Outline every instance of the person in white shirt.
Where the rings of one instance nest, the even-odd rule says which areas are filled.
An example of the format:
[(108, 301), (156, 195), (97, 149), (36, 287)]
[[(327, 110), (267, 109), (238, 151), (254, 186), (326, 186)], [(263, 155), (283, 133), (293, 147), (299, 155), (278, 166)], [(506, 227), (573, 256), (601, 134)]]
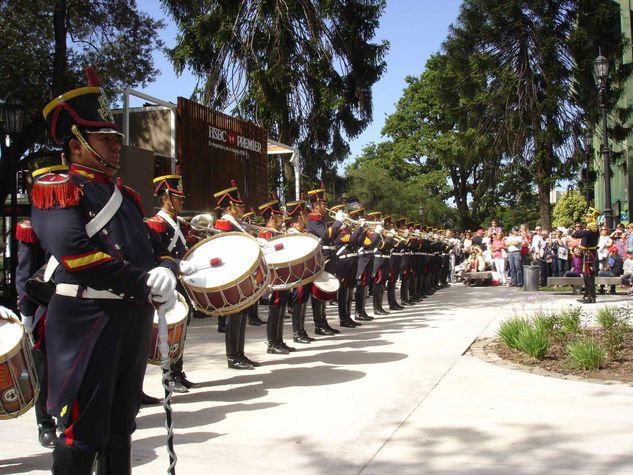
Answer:
[(624, 261), (623, 266), (622, 285), (631, 286), (631, 278), (633, 275), (633, 249), (627, 249), (627, 259)]
[(515, 226), (511, 229), (511, 234), (506, 239), (510, 277), (511, 281), (510, 286), (514, 286), (519, 287), (523, 286), (523, 273), (521, 255), (522, 238), (519, 234), (519, 228)]

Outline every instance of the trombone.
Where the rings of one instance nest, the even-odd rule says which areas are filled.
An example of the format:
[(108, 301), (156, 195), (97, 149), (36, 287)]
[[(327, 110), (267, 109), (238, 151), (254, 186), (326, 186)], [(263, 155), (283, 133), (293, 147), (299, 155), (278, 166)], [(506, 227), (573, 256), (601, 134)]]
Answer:
[[(363, 221), (351, 219), (348, 215), (344, 219), (345, 223), (355, 226), (359, 226), (361, 225), (367, 227), (381, 225), (385, 223), (382, 221), (371, 221), (363, 220)], [(326, 210), (331, 218), (334, 219), (337, 212), (326, 207)]]

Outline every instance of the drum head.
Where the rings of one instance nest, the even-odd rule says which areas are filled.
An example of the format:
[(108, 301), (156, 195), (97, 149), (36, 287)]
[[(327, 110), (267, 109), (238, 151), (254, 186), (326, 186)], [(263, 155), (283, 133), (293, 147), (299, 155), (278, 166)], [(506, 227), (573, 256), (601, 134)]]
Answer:
[(19, 324), (15, 322), (0, 318), (0, 361), (6, 360), (6, 357), (11, 357), (15, 351), (20, 346), (24, 333), (23, 327)]
[[(288, 263), (299, 260), (313, 253), (319, 244), (318, 239), (314, 236), (304, 233), (299, 234), (294, 234), (275, 237), (268, 240), (269, 245), (269, 249), (265, 254), (266, 263), (271, 266)], [(279, 246), (279, 250), (274, 248)]]
[[(183, 296), (178, 292), (177, 299), (176, 303), (173, 308), (166, 312), (165, 315), (167, 325), (171, 325), (183, 321), (188, 316), (189, 308)], [(159, 320), (158, 318), (158, 314), (155, 310), (153, 322), (157, 325)]]
[(326, 271), (323, 271), (317, 276), (313, 282), (314, 285), (325, 292), (335, 292), (339, 289), (340, 285), (339, 281), (336, 276)]
[[(181, 276), (184, 284), (199, 288), (217, 288), (236, 281), (251, 270), (259, 260), (261, 255), (261, 249), (255, 238), (243, 233), (234, 233), (230, 232), (213, 236), (197, 244), (187, 252), (183, 260), (190, 262), (199, 269), (194, 273)], [(212, 267), (211, 262), (219, 257), (219, 263)]]

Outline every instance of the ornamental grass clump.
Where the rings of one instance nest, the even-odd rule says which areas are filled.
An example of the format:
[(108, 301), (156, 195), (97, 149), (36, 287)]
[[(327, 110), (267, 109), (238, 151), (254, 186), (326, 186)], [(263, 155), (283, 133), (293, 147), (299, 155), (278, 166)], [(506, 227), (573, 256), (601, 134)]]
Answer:
[(561, 320), (560, 316), (554, 313), (538, 312), (534, 317), (533, 322), (534, 326), (538, 328), (548, 332), (552, 334), (558, 330), (561, 326)]
[(596, 318), (599, 323), (604, 329), (603, 336), (607, 353), (612, 360), (616, 361), (621, 358), (622, 348), (626, 335), (630, 330), (627, 323), (630, 315), (630, 309), (626, 307), (605, 306), (597, 310)]
[(581, 324), (583, 313), (581, 307), (572, 307), (567, 309), (563, 310), (559, 316), (561, 324), (561, 331), (566, 334), (579, 334), (581, 331)]
[(598, 370), (602, 365), (606, 356), (606, 351), (599, 343), (589, 337), (588, 339), (580, 339), (566, 345), (565, 349), (572, 365), (579, 369), (590, 370)]
[(507, 346), (514, 349), (519, 349), (517, 341), (519, 334), (522, 329), (530, 326), (530, 322), (527, 318), (515, 317), (502, 322), (497, 332), (499, 339)]
[(550, 339), (549, 332), (545, 329), (535, 326), (527, 325), (520, 329), (517, 336), (517, 348), (537, 360), (541, 360), (548, 354)]

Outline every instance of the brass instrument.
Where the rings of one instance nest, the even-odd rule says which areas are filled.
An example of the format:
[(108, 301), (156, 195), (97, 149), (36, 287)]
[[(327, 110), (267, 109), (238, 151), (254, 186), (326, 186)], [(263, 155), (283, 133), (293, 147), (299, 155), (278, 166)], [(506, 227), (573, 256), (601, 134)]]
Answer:
[(269, 228), (241, 221), (239, 224), (244, 228), (250, 232), (254, 233), (265, 232), (270, 232), (276, 234), (283, 234), (283, 231), (279, 231)]
[[(379, 225), (384, 225), (384, 221), (380, 220), (380, 221), (355, 220), (347, 216), (344, 220), (346, 224), (356, 226), (360, 226), (362, 223), (362, 226), (367, 227), (375, 226)], [(329, 216), (333, 219), (335, 219), (336, 211), (326, 208)]]
[(193, 234), (201, 238), (205, 238), (220, 231), (213, 227), (215, 222), (215, 216), (211, 214), (206, 213), (204, 214), (199, 214), (194, 216), (188, 220)]

